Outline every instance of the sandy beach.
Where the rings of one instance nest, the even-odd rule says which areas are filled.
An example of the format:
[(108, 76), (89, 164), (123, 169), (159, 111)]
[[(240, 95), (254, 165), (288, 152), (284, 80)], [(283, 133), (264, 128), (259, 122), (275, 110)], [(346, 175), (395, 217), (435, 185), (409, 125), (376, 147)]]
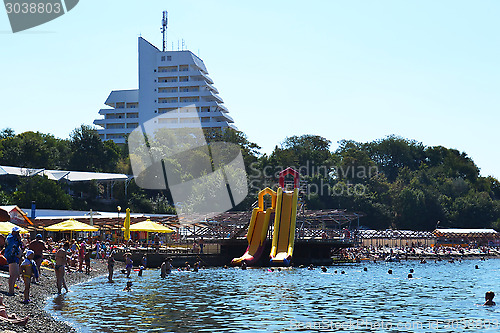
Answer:
[[(4, 297), (4, 303), (9, 314), (15, 313), (20, 317), (30, 316), (26, 326), (25, 327), (7, 323), (0, 323), (0, 332), (49, 332), (51, 333), (56, 332), (60, 333), (65, 332), (76, 332), (73, 328), (63, 322), (57, 321), (44, 311), (45, 306), (48, 299), (57, 293), (54, 272), (46, 269), (42, 269), (42, 276), (39, 284), (32, 284), (30, 293), (31, 295), (31, 303), (27, 304), (22, 304), (24, 285), (20, 283), (20, 289), (16, 290), (15, 296), (7, 296), (8, 286), (8, 277), (0, 277), (0, 292)], [(92, 271), (90, 275), (80, 272), (66, 273), (66, 282), (71, 291), (71, 286), (88, 280), (98, 276), (107, 274), (106, 260), (93, 260), (91, 265)], [(120, 264), (115, 265), (115, 271), (118, 271)]]

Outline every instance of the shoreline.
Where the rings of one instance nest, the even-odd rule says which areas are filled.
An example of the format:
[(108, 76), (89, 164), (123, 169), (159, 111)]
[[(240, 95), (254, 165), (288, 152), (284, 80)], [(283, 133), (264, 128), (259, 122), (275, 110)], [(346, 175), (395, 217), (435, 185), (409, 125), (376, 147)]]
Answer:
[[(72, 326), (61, 318), (54, 317), (49, 312), (45, 310), (50, 301), (57, 295), (57, 290), (55, 282), (55, 273), (46, 269), (42, 269), (41, 284), (32, 284), (30, 293), (31, 301), (29, 304), (22, 304), (24, 285), (20, 283), (20, 289), (16, 289), (15, 296), (6, 296), (8, 287), (8, 277), (0, 277), (0, 292), (4, 298), (4, 303), (8, 314), (15, 313), (20, 317), (30, 316), (26, 326), (21, 326), (8, 323), (0, 322), (0, 332), (10, 332), (49, 333), (56, 332), (60, 333), (67, 332), (77, 333), (76, 328)], [(92, 260), (91, 264), (92, 270), (89, 276), (81, 272), (66, 273), (66, 282), (69, 288), (75, 285), (86, 282), (92, 279), (100, 276), (107, 275), (107, 267), (106, 260)], [(119, 272), (123, 267), (123, 263), (117, 261), (115, 265), (115, 272)], [(422, 257), (411, 257), (409, 256), (407, 260), (403, 257), (401, 261), (418, 261)], [(436, 258), (425, 258), (428, 260), (448, 261), (449, 257), (440, 257)], [(480, 256), (476, 257), (464, 257), (459, 259), (466, 260), (481, 260)], [(495, 259), (500, 259), (500, 256), (483, 256), (486, 260)], [(345, 264), (340, 262), (334, 262), (331, 266), (335, 266)], [(383, 260), (377, 259), (378, 262), (383, 263)], [(361, 264), (366, 261), (362, 259)], [(372, 262), (373, 258), (368, 261)]]
[[(45, 309), (50, 299), (57, 295), (57, 290), (55, 280), (55, 272), (42, 268), (41, 276), (39, 284), (31, 284), (30, 293), (31, 302), (27, 304), (22, 303), (24, 296), (23, 297), (24, 284), (20, 282), (20, 288), (15, 290), (15, 296), (7, 296), (8, 288), (8, 277), (0, 277), (0, 292), (4, 298), (4, 303), (8, 314), (15, 313), (20, 317), (30, 316), (26, 326), (21, 326), (9, 323), (0, 322), (0, 331), (7, 332), (51, 333), (56, 332), (60, 333), (67, 332), (76, 332), (76, 329), (65, 322), (55, 318), (48, 312)], [(107, 275), (107, 265), (105, 260), (92, 260), (91, 265), (92, 270), (89, 275), (79, 272), (66, 273), (65, 278), (68, 289), (77, 284), (86, 282), (98, 276)], [(121, 265), (115, 265), (115, 271), (120, 268)]]

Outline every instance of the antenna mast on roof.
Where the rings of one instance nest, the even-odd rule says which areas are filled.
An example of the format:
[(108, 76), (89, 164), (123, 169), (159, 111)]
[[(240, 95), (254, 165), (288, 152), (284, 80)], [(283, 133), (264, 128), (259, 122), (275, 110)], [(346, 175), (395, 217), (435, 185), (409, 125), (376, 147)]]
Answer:
[(161, 33), (162, 31), (163, 37), (163, 52), (167, 51), (166, 50), (166, 34), (168, 19), (168, 13), (167, 11), (163, 11), (163, 15)]

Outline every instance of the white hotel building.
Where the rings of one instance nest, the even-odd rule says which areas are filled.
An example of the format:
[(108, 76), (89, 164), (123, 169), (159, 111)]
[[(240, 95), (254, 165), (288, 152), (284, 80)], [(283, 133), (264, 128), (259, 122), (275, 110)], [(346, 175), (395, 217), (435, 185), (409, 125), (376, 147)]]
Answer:
[(94, 120), (94, 124), (103, 127), (97, 131), (103, 141), (112, 140), (118, 144), (126, 144), (126, 137), (140, 124), (158, 116), (157, 120), (161, 125), (173, 128), (197, 126), (201, 124), (202, 128), (225, 128), (230, 127), (235, 128), (233, 119), (228, 115), (228, 110), (223, 104), (202, 60), (190, 51), (161, 51), (143, 38), (139, 36), (139, 89), (131, 90), (118, 90), (110, 92), (105, 104), (111, 108), (102, 109), (98, 112), (105, 118)]

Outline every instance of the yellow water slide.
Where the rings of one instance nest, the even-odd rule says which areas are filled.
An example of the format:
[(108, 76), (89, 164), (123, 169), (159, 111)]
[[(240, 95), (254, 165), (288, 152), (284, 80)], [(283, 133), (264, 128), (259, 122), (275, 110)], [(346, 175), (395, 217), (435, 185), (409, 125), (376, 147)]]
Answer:
[(275, 217), (271, 252), (270, 255), (270, 261), (271, 265), (284, 266), (289, 266), (293, 253), (295, 237), (296, 222), (298, 198), (298, 188), (296, 188), (292, 191), (286, 191), (279, 187), (277, 193), (277, 201)]
[[(243, 262), (250, 266), (256, 264), (260, 258), (262, 254), (267, 236), (271, 214), (275, 212), (277, 193), (270, 188), (266, 188), (258, 193), (258, 207), (253, 209), (250, 223), (247, 234), (248, 246), (246, 252), (240, 258), (234, 258), (231, 262), (232, 265), (239, 265)], [(271, 205), (268, 209), (264, 210), (264, 196), (267, 194), (271, 196)]]

